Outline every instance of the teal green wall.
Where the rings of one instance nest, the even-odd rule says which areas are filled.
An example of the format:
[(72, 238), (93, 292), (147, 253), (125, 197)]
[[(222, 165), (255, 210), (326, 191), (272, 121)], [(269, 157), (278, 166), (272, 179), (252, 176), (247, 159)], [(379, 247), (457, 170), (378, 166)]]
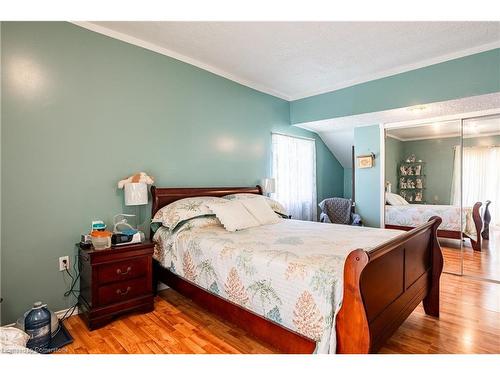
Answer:
[[(145, 171), (154, 176), (158, 186), (251, 186), (270, 173), (270, 132), (277, 131), (316, 138), (318, 199), (343, 194), (343, 169), (316, 134), (290, 126), (288, 102), (256, 91), (174, 59), (62, 22), (23, 23), (19, 22), (1, 22), (2, 69), (1, 209), (2, 251), (1, 273), (2, 323), (12, 322), (36, 300), (45, 301), (53, 311), (68, 307), (74, 301), (62, 298), (68, 281), (58, 270), (58, 257), (75, 254), (74, 244), (82, 233), (87, 232), (92, 219), (101, 218), (109, 224), (114, 214), (123, 212), (123, 192), (116, 188), (117, 181), (137, 171)], [(149, 211), (148, 207), (141, 210), (145, 218)]]
[(373, 153), (375, 154), (375, 160), (374, 167), (362, 169), (355, 167), (355, 177), (356, 211), (361, 215), (363, 222), (366, 226), (376, 227), (380, 226), (380, 198), (381, 190), (380, 177), (382, 169), (380, 163), (380, 130), (378, 124), (373, 126), (359, 127), (354, 129), (354, 143), (356, 155), (363, 155)]
[(441, 63), (334, 91), (294, 101), (290, 104), (291, 122), (294, 124), (391, 109), (426, 103), (448, 100), (500, 91), (500, 49), (493, 50)]
[(352, 197), (352, 168), (344, 168), (344, 192), (343, 197), (346, 198), (351, 199)]
[(309, 134), (314, 136), (317, 141), (316, 143), (317, 155), (316, 165), (317, 181), (317, 201), (319, 202), (328, 197), (339, 197), (344, 195), (344, 169), (338, 160), (333, 155), (325, 144), (322, 142), (320, 137), (314, 133)]
[(385, 181), (390, 182), (392, 186), (390, 190), (394, 193), (398, 192), (398, 172), (399, 163), (402, 158), (402, 153), (401, 148), (403, 142), (396, 139), (389, 137), (385, 137)]
[(499, 146), (500, 144), (500, 135), (496, 135), (492, 136), (477, 137), (469, 138), (464, 138), (463, 143), (464, 147), (479, 146)]
[[(454, 146), (460, 145), (460, 138), (456, 137), (410, 141), (403, 142), (387, 137), (385, 146), (386, 152), (386, 180), (391, 181), (396, 175), (399, 162), (412, 154), (426, 162), (424, 169), (426, 177), (426, 183), (425, 198), (427, 203), (432, 204), (441, 204), (446, 205), (451, 204), (451, 189), (453, 176), (454, 158)], [(500, 145), (500, 135), (495, 136), (489, 136), (469, 138), (463, 139), (464, 146), (481, 146)], [(393, 192), (397, 192), (397, 185), (393, 185)]]
[(451, 188), (453, 174), (454, 152), (453, 146), (460, 145), (460, 137), (453, 138), (431, 139), (425, 140), (409, 141), (403, 142), (401, 159), (415, 153), (416, 158), (424, 161), (425, 187), (424, 199), (430, 204), (442, 204), (446, 205), (450, 204)]

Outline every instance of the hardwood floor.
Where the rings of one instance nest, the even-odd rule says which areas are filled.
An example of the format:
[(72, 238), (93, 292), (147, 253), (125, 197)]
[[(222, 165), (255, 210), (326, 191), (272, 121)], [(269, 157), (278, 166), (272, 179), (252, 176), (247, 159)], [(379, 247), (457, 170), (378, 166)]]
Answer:
[(440, 318), (436, 319), (426, 316), (421, 305), (416, 309), (380, 351), (382, 353), (455, 353), (459, 354), (472, 353), (500, 353), (500, 285), (459, 276), (443, 274), (441, 285), (441, 309)]
[[(483, 240), (482, 245), (482, 251), (480, 252), (473, 250), (468, 240), (463, 242), (463, 272), (465, 275), (485, 278), (500, 281), (500, 227), (490, 226), (490, 241)], [(448, 272), (461, 273), (461, 266), (460, 241), (456, 240), (452, 240), (440, 239), (444, 257), (444, 270)]]
[(190, 354), (197, 353), (226, 354), (257, 353), (275, 353), (273, 349), (249, 337), (244, 330), (226, 323), (215, 316), (205, 311), (186, 298), (171, 289), (161, 291), (159, 296), (155, 298), (155, 308), (153, 312), (144, 314), (126, 316), (117, 320), (102, 328), (89, 332), (83, 321), (77, 316), (70, 317), (65, 323), (74, 339), (73, 343), (64, 348), (66, 353), (163, 353)]
[[(123, 317), (100, 329), (90, 332), (78, 316), (71, 317), (65, 323), (74, 339), (73, 343), (63, 349), (62, 353), (234, 353), (277, 353), (274, 349), (249, 337), (244, 330), (226, 323), (215, 316), (198, 307), (189, 300), (170, 289), (162, 292), (155, 300), (155, 310), (150, 313)], [(444, 274), (441, 283), (441, 318), (437, 319), (425, 315), (420, 305), (380, 351), (380, 353), (500, 353), (500, 285), (452, 275)]]

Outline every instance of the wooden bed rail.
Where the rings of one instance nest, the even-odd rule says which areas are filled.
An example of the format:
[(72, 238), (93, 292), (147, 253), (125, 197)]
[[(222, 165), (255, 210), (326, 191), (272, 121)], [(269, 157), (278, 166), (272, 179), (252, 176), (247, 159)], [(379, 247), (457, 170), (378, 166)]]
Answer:
[(369, 251), (358, 249), (348, 255), (344, 268), (344, 293), (342, 307), (338, 314), (336, 322), (338, 353), (375, 353), (410, 314), (422, 300), (426, 314), (439, 317), (439, 281), (443, 266), (443, 258), (437, 238), (437, 229), (441, 222), (441, 217), (432, 217), (427, 223), (391, 240)]

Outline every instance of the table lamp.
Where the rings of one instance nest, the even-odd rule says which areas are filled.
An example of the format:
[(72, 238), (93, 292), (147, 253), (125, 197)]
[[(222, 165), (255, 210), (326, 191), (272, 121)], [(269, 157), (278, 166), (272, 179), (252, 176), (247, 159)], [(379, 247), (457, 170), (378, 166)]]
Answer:
[(148, 202), (148, 195), (147, 184), (139, 182), (137, 183), (126, 183), (124, 186), (125, 205), (128, 206), (146, 205)]
[[(118, 182), (118, 188), (124, 188), (124, 198), (126, 206), (139, 206), (148, 204), (148, 185), (153, 184), (154, 180), (152, 177), (143, 172), (140, 172)], [(138, 221), (138, 228), (142, 227), (142, 221), (140, 215), (140, 210), (136, 207), (136, 214)]]
[(276, 189), (276, 182), (275, 178), (265, 178), (261, 180), (261, 186), (263, 194), (267, 195), (268, 196), (272, 193), (274, 193)]

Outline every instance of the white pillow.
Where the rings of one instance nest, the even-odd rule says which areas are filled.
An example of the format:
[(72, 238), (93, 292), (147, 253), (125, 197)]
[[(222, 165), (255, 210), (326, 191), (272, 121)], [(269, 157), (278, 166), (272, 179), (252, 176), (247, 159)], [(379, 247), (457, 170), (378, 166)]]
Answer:
[(402, 196), (396, 194), (398, 199), (400, 203), (400, 205), (409, 205), (409, 201), (408, 203)]
[(278, 223), (280, 220), (276, 214), (271, 208), (263, 197), (252, 197), (254, 198), (243, 199), (239, 201), (261, 225), (272, 224)]
[(403, 198), (400, 195), (392, 193), (386, 193), (386, 203), (389, 203), (387, 204), (395, 206), (404, 205), (408, 205), (409, 203)]
[(232, 194), (224, 196), (223, 198), (231, 200), (239, 200), (251, 198), (260, 198), (264, 199), (274, 212), (275, 212), (281, 217), (288, 218), (288, 214), (285, 208), (277, 201), (265, 196), (257, 194), (247, 193), (235, 193), (237, 194)]
[(259, 222), (255, 219), (240, 201), (231, 201), (227, 200), (223, 203), (217, 202), (207, 202), (207, 206), (212, 210), (225, 228), (227, 230), (231, 232), (248, 228), (259, 226)]

